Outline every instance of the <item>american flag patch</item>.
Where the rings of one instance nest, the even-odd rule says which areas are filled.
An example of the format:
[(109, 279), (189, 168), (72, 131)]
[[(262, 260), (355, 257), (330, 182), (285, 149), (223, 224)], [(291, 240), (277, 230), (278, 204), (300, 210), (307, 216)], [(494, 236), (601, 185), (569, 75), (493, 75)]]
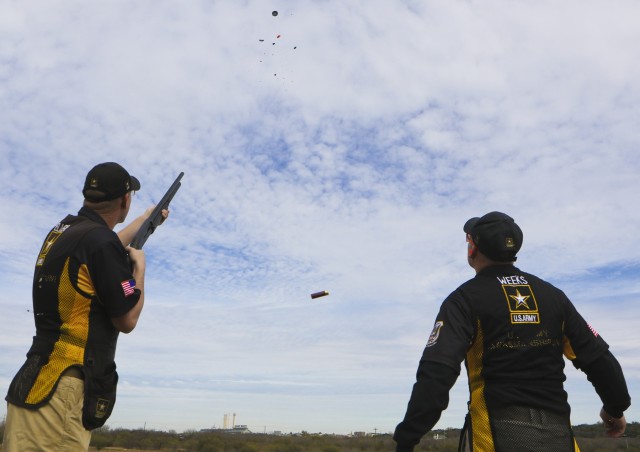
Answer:
[(136, 284), (134, 279), (131, 280), (127, 280), (122, 282), (121, 285), (123, 289), (125, 297), (127, 297), (133, 294), (134, 294), (134, 289)]
[(588, 323), (588, 327), (594, 335), (596, 337), (600, 336), (599, 335), (597, 331), (596, 331), (594, 327), (589, 324)]

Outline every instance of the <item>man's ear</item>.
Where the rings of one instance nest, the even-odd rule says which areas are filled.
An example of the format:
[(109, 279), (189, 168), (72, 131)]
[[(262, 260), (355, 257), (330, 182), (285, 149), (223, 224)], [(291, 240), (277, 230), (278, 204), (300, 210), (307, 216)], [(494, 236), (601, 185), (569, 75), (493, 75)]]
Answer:
[(469, 240), (468, 243), (468, 256), (471, 257), (475, 257), (475, 256), (477, 253), (477, 247), (473, 241), (474, 240)]
[(127, 196), (131, 196), (130, 195), (129, 191), (128, 193), (121, 197), (121, 207), (122, 209), (126, 209), (127, 205)]

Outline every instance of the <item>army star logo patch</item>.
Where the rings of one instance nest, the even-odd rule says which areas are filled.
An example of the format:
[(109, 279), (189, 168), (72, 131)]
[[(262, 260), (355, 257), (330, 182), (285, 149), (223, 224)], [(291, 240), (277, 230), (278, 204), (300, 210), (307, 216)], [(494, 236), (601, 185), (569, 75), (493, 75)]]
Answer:
[(110, 403), (108, 400), (99, 398), (97, 401), (95, 417), (98, 418), (102, 418), (106, 416)]
[(509, 285), (503, 284), (502, 286), (509, 308), (511, 324), (540, 324), (540, 317), (537, 302), (530, 285)]

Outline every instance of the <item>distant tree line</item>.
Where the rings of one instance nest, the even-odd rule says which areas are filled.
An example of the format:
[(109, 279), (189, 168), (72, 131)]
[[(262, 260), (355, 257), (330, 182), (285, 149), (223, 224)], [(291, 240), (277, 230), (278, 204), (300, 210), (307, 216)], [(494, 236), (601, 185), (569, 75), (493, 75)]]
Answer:
[[(232, 434), (221, 432), (208, 432), (188, 431), (183, 433), (142, 430), (111, 429), (107, 427), (95, 431), (92, 437), (92, 446), (99, 450), (109, 447), (121, 447), (129, 449), (170, 451), (175, 452), (343, 452), (392, 451), (396, 446), (389, 434), (361, 436), (357, 437), (303, 432), (299, 434), (281, 435), (249, 434)], [(640, 423), (635, 422), (628, 425), (625, 437), (617, 439), (607, 438), (602, 424), (580, 425), (573, 427), (582, 452), (640, 451)], [(457, 451), (460, 429), (447, 429), (433, 431), (426, 435), (416, 448), (416, 452), (437, 451)]]
[[(303, 432), (299, 434), (279, 435), (253, 434), (233, 434), (222, 432), (210, 432), (188, 431), (182, 433), (141, 429), (112, 429), (106, 426), (93, 432), (91, 443), (91, 451), (97, 451), (125, 449), (129, 452), (140, 451), (185, 452), (345, 452), (390, 451), (394, 450), (395, 444), (389, 434), (361, 436), (349, 436)], [(607, 438), (602, 424), (582, 425), (574, 426), (574, 431), (582, 452), (640, 451), (640, 423), (634, 422), (628, 425), (625, 437), (616, 439)], [(456, 429), (434, 430), (426, 435), (416, 448), (416, 452), (436, 451), (440, 452), (457, 451), (460, 430)], [(4, 423), (0, 423), (0, 438), (4, 431)]]

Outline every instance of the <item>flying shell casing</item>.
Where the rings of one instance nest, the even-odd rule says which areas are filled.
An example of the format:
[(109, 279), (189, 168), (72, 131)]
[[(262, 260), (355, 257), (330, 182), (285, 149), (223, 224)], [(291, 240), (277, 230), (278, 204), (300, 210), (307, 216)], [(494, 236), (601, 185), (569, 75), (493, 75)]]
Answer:
[(318, 292), (311, 294), (311, 298), (313, 299), (329, 295), (329, 292), (327, 291), (322, 291)]

